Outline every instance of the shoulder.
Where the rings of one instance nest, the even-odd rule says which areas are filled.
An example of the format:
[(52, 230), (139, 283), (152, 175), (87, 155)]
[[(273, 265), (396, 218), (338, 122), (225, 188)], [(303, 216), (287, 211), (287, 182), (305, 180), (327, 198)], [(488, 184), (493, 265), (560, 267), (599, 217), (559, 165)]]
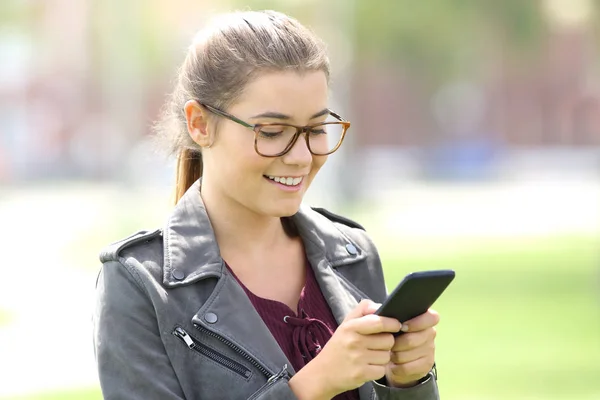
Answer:
[(101, 250), (99, 256), (102, 266), (99, 273), (104, 277), (104, 281), (113, 282), (122, 278), (135, 282), (141, 288), (146, 287), (149, 282), (162, 282), (164, 258), (162, 229), (156, 229), (154, 230), (141, 230), (122, 239), (116, 241), (108, 245)]
[(340, 231), (358, 245), (369, 253), (377, 253), (376, 247), (364, 226), (358, 222), (350, 218), (333, 212), (324, 208), (318, 207), (309, 207), (315, 212), (326, 218), (330, 222)]
[(358, 252), (365, 256), (362, 262), (353, 262), (337, 268), (338, 273), (342, 275), (358, 289), (375, 301), (382, 302), (386, 294), (385, 282), (381, 259), (376, 246), (363, 225), (347, 217), (332, 212), (322, 208), (310, 208), (327, 219), (321, 223), (331, 223), (343, 236), (347, 238), (359, 248)]
[(154, 287), (162, 282), (163, 268), (163, 251), (162, 228), (153, 230), (141, 230), (108, 245), (101, 250), (99, 256), (101, 265), (96, 282), (96, 287), (102, 282), (103, 293), (114, 293), (122, 291), (128, 291), (134, 287), (143, 293), (148, 294), (148, 288)]
[(100, 261), (103, 263), (114, 261), (120, 261), (123, 254), (134, 251), (138, 253), (140, 252), (144, 252), (147, 248), (154, 247), (158, 244), (162, 245), (162, 229), (157, 229), (153, 230), (142, 230), (114, 242), (108, 245), (102, 249), (99, 255)]
[(311, 207), (312, 210), (324, 216), (331, 221), (337, 223), (353, 228), (359, 229), (365, 231), (366, 231), (364, 227), (357, 222), (350, 219), (344, 216), (339, 215), (332, 212), (324, 208), (318, 207)]

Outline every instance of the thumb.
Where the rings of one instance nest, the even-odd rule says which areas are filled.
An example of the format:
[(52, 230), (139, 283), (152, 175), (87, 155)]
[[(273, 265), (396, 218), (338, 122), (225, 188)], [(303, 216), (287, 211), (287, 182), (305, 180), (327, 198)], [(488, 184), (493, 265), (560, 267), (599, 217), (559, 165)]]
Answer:
[(345, 320), (349, 320), (359, 318), (368, 315), (372, 314), (378, 310), (381, 305), (380, 303), (376, 303), (371, 300), (367, 299), (363, 299), (353, 310), (349, 312), (345, 318)]

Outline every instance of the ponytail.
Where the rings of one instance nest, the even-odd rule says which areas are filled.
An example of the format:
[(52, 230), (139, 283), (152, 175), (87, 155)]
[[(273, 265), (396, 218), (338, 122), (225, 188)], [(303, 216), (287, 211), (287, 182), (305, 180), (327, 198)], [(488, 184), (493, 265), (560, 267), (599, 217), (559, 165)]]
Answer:
[(175, 199), (175, 203), (177, 203), (189, 188), (202, 176), (203, 168), (203, 164), (201, 154), (198, 150), (194, 150), (185, 148), (180, 151), (177, 159), (176, 178)]

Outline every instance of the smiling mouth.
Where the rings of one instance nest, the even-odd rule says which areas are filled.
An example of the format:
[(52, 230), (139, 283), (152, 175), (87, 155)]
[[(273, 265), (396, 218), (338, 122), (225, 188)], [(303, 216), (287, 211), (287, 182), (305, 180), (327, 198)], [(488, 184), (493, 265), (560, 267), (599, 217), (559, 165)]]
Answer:
[(303, 181), (304, 177), (285, 177), (273, 176), (265, 175), (265, 177), (271, 180), (284, 185), (289, 186), (296, 186), (300, 184)]

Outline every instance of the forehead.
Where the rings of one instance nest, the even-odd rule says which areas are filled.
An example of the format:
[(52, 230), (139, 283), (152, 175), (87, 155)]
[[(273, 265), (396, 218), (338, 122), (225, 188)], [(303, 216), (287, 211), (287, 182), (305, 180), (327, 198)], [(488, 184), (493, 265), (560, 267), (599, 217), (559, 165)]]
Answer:
[(321, 71), (313, 71), (301, 73), (294, 71), (286, 71), (284, 72), (270, 72), (261, 74), (249, 83), (236, 103), (230, 110), (240, 113), (256, 115), (262, 112), (273, 111), (288, 115), (294, 118), (305, 118), (327, 107), (328, 95), (328, 87), (326, 75)]

